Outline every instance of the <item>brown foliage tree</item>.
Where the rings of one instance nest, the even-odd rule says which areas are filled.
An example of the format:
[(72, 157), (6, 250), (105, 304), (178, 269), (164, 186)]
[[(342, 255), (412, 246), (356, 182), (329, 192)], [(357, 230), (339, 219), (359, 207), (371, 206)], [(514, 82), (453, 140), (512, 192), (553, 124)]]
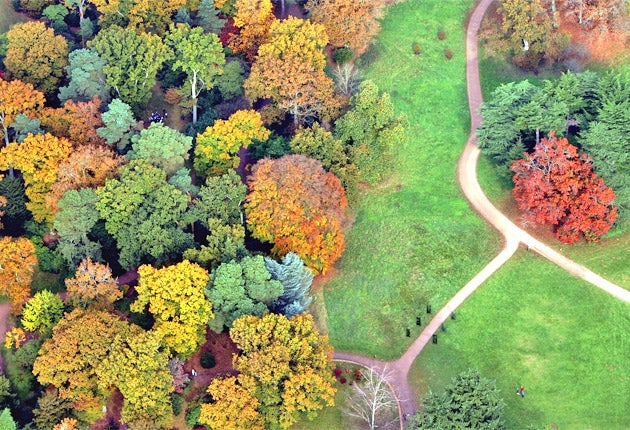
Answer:
[(99, 308), (110, 309), (115, 301), (122, 297), (122, 293), (108, 266), (92, 261), (89, 257), (80, 263), (73, 278), (65, 279), (68, 294), (67, 299), (76, 306), (80, 306), (84, 308), (90, 305), (94, 305)]
[(87, 102), (76, 102), (69, 98), (65, 103), (63, 108), (45, 108), (39, 118), (46, 129), (52, 134), (58, 137), (64, 137), (70, 140), (75, 147), (86, 145), (105, 145), (107, 141), (97, 134), (96, 129), (103, 126), (100, 109), (101, 101), (99, 97), (95, 95), (91, 101)]
[(37, 258), (35, 254), (35, 248), (32, 242), (26, 238), (13, 239), (6, 236), (0, 239), (0, 294), (8, 295), (11, 303), (11, 312), (14, 314), (19, 314), (24, 304), (30, 296), (30, 287), (34, 271), (37, 264)]

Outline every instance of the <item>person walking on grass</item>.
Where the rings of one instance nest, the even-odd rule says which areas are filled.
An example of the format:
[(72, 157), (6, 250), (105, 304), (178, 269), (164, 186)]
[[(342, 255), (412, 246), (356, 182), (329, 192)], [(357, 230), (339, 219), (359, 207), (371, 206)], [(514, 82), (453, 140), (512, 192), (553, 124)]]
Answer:
[(520, 394), (523, 399), (525, 396), (525, 390), (524, 386), (521, 386), (519, 390), (520, 390)]

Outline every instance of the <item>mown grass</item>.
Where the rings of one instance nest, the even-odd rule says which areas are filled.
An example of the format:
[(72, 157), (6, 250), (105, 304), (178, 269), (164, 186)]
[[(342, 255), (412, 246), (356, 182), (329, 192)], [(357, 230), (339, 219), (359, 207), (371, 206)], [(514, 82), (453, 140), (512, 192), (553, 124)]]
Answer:
[[(437, 345), (428, 345), (414, 364), (410, 377), (418, 393), (425, 393), (428, 388), (439, 392), (454, 374), (469, 368), (479, 368), (483, 376), (496, 380), (506, 404), (506, 428), (526, 428), (527, 424), (548, 425), (557, 424), (557, 428), (630, 429), (630, 416), (627, 411), (630, 382), (630, 305), (612, 297), (589, 284), (571, 276), (553, 264), (533, 254), (521, 251), (457, 310), (457, 319), (447, 323), (447, 332), (439, 334)], [(525, 399), (515, 396), (515, 388), (522, 384), (526, 387)]]
[[(384, 184), (365, 194), (356, 212), (356, 222), (347, 237), (347, 248), (338, 266), (338, 274), (324, 286), (328, 329), (333, 344), (337, 350), (349, 350), (386, 359), (398, 357), (418, 333), (414, 318), (423, 312), (427, 296), (436, 310), (486, 264), (500, 247), (499, 238), (470, 208), (460, 192), (456, 179), (456, 163), (468, 136), (469, 122), (465, 83), (463, 23), (472, 1), (434, 1), (410, 0), (389, 9), (376, 45), (366, 56), (364, 76), (376, 82), (380, 89), (390, 93), (397, 112), (406, 112), (410, 122), (409, 141), (405, 147), (397, 148), (396, 171)], [(414, 42), (420, 43), (422, 53), (414, 56), (412, 47)], [(455, 57), (449, 61), (443, 56), (446, 48), (451, 48)], [(446, 31), (446, 39), (441, 41), (436, 38), (439, 30)], [(411, 327), (411, 338), (405, 337), (405, 327)]]
[(4, 33), (10, 29), (10, 27), (17, 23), (24, 22), (28, 19), (24, 15), (16, 13), (11, 4), (11, 0), (0, 0), (0, 34)]
[(346, 385), (342, 385), (337, 382), (336, 385), (338, 390), (335, 396), (335, 407), (328, 407), (319, 412), (316, 418), (311, 421), (305, 419), (295, 424), (290, 428), (293, 430), (320, 430), (324, 429), (329, 430), (354, 430), (355, 428), (351, 422), (349, 417), (345, 416), (341, 409), (349, 393), (349, 387)]

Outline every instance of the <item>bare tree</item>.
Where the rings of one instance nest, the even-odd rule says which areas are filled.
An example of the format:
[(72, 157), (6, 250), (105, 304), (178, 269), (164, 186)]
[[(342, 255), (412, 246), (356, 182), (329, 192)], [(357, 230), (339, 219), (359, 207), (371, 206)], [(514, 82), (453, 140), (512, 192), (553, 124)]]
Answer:
[(346, 401), (346, 406), (342, 409), (344, 413), (359, 420), (367, 425), (370, 430), (383, 429), (391, 429), (399, 427), (399, 415), (396, 397), (392, 391), (388, 383), (391, 373), (386, 367), (381, 374), (370, 367), (363, 375), (363, 379), (357, 382), (351, 386), (351, 391)]
[(341, 65), (337, 64), (333, 70), (334, 78), (338, 92), (346, 96), (350, 96), (357, 92), (360, 79), (360, 71), (354, 67), (354, 65), (350, 63), (345, 63)]

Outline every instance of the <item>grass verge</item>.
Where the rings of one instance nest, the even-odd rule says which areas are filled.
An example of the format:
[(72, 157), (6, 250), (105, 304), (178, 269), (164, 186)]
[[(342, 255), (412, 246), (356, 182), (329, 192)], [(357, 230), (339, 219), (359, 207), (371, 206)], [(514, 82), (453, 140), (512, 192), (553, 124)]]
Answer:
[[(555, 265), (533, 254), (521, 251), (459, 308), (456, 320), (447, 324), (447, 333), (440, 333), (437, 345), (429, 345), (415, 362), (410, 377), (419, 395), (430, 389), (440, 392), (453, 375), (469, 368), (479, 368), (483, 376), (496, 380), (506, 404), (506, 428), (525, 428), (528, 424), (543, 425), (557, 424), (558, 428), (630, 429), (630, 416), (627, 411), (630, 370), (627, 357), (630, 353), (630, 305), (616, 299), (587, 283), (571, 276)], [(515, 388), (522, 384), (526, 387), (526, 399), (515, 396)]]
[[(421, 314), (428, 296), (435, 310), (440, 307), (490, 260), (500, 247), (499, 237), (477, 217), (461, 194), (456, 179), (456, 163), (469, 133), (469, 119), (466, 95), (463, 21), (473, 1), (434, 1), (410, 0), (389, 9), (376, 45), (363, 59), (365, 78), (373, 80), (381, 90), (390, 93), (397, 111), (406, 113), (410, 119), (409, 142), (405, 147), (397, 148), (397, 166), (395, 174), (379, 187), (366, 194), (356, 212), (356, 221), (348, 235), (346, 251), (338, 266), (338, 275), (326, 284), (324, 291), (328, 317), (327, 324), (332, 343), (339, 350), (348, 350), (385, 359), (397, 358), (420, 331), (415, 325), (415, 316)], [(422, 54), (413, 55), (413, 42), (420, 43)], [(447, 47), (454, 53), (452, 61), (444, 58)], [(437, 40), (438, 30), (446, 31), (446, 40)], [(411, 328), (410, 338), (406, 338), (405, 327)]]

